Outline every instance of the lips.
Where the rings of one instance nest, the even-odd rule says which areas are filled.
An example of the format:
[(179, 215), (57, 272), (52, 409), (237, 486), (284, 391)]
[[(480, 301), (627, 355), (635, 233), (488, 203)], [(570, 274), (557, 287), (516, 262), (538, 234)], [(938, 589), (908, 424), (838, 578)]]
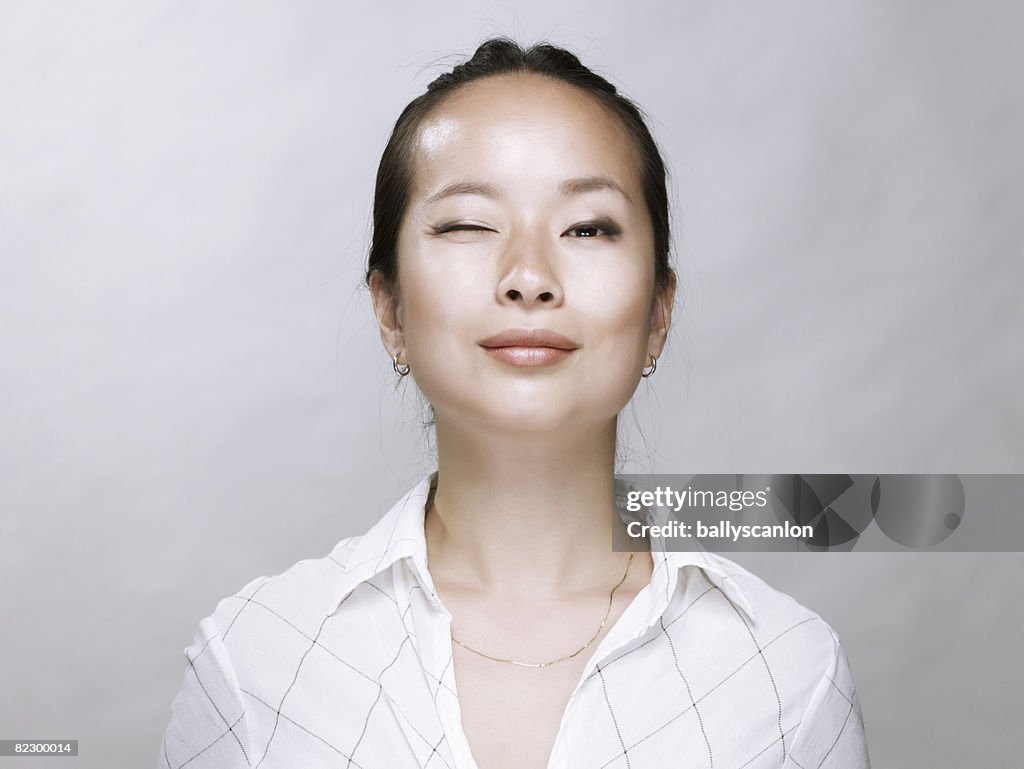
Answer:
[(575, 350), (579, 346), (567, 337), (547, 329), (532, 329), (518, 328), (503, 331), (480, 342), (481, 346), (491, 349), (504, 348), (549, 348), (568, 351)]
[(479, 342), (490, 356), (517, 367), (526, 368), (544, 367), (555, 363), (565, 358), (578, 348), (577, 344), (567, 337), (547, 329), (531, 329), (520, 328), (506, 330)]

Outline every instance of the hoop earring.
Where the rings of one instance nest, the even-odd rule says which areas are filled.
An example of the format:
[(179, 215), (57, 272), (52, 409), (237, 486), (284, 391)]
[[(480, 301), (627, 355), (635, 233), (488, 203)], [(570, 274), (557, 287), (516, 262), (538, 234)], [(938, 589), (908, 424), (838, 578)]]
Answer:
[(651, 360), (651, 367), (648, 372), (645, 368), (642, 373), (642, 377), (646, 378), (651, 376), (655, 372), (657, 365), (657, 360), (654, 356), (649, 353)]
[(403, 377), (409, 373), (410, 369), (409, 364), (404, 364), (404, 369), (400, 369), (398, 361), (398, 354), (396, 353), (393, 358), (393, 367), (395, 372), (401, 377)]

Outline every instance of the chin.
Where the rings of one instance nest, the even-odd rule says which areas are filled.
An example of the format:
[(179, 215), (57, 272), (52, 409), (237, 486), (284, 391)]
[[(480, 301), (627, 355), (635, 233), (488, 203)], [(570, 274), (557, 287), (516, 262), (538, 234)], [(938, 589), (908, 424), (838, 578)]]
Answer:
[(490, 403), (474, 413), (472, 420), (475, 425), (483, 426), (497, 434), (520, 435), (535, 434), (539, 436), (564, 433), (585, 428), (590, 430), (604, 426), (615, 419), (619, 411), (607, 403), (581, 403), (578, 398), (567, 396), (560, 400), (541, 403), (538, 398), (524, 400), (517, 403), (510, 399), (500, 406)]

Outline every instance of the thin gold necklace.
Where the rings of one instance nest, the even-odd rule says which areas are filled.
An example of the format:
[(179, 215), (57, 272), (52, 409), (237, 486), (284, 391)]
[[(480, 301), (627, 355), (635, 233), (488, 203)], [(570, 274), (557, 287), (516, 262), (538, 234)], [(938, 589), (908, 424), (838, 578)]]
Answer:
[(490, 655), (473, 648), (451, 635), (453, 641), (469, 651), (480, 656), (494, 661), (507, 663), (522, 667), (535, 668), (542, 668), (574, 658), (591, 645), (600, 634), (604, 627), (610, 614), (615, 592), (626, 580), (635, 553), (631, 552), (622, 579), (612, 588), (609, 598), (608, 606), (604, 616), (597, 630), (585, 644), (572, 653), (547, 662), (535, 663), (529, 663), (507, 658), (501, 658)]

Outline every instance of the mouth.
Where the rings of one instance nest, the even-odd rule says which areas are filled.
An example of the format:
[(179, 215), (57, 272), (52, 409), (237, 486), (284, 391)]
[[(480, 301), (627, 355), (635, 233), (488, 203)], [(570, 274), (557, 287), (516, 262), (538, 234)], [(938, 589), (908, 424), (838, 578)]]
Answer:
[(512, 365), (524, 367), (533, 367), (549, 365), (564, 359), (580, 346), (566, 336), (547, 329), (530, 329), (520, 328), (507, 330), (483, 340), (479, 343), (489, 355)]

